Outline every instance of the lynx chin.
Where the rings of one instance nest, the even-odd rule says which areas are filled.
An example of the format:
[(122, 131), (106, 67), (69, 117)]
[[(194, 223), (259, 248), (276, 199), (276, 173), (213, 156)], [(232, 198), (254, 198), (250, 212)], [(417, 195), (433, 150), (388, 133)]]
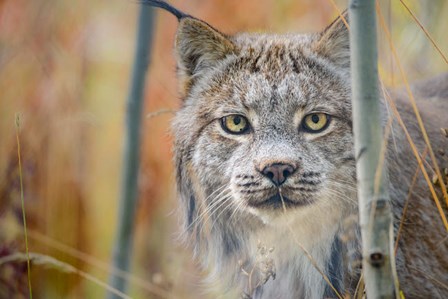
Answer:
[[(336, 298), (338, 294), (352, 297), (360, 277), (361, 241), (359, 232), (355, 164), (352, 125), (349, 41), (347, 28), (339, 17), (320, 33), (286, 35), (239, 33), (231, 36), (220, 32), (207, 23), (177, 10), (165, 2), (147, 0), (142, 3), (164, 8), (179, 19), (175, 48), (182, 106), (175, 116), (173, 127), (177, 185), (184, 222), (184, 235), (196, 258), (209, 273), (207, 281), (211, 286), (219, 285), (223, 294), (230, 293), (240, 298), (275, 299), (303, 298), (309, 299)], [(408, 197), (408, 206), (396, 253), (396, 265), (401, 289), (406, 298), (448, 298), (448, 237), (427, 184), (420, 172), (410, 193), (411, 182), (418, 166), (405, 135), (397, 121), (393, 121), (391, 138), (387, 152), (389, 185), (394, 215), (394, 229), (398, 230), (403, 209)], [(448, 148), (448, 140), (439, 130), (448, 127), (448, 74), (413, 86), (421, 114), (441, 168), (448, 168), (448, 161), (442, 150)], [(402, 91), (387, 91), (398, 107), (405, 124), (420, 153), (425, 152), (425, 145), (407, 97)], [(383, 100), (383, 119), (386, 126), (389, 110)], [(436, 191), (441, 199), (440, 181)]]

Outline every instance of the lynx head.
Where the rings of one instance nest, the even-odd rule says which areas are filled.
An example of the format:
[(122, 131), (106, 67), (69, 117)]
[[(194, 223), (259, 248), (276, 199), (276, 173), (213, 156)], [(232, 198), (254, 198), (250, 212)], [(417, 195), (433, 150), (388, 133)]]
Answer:
[(337, 19), (321, 33), (298, 35), (239, 34), (231, 36), (225, 35), (203, 21), (187, 16), (180, 19), (175, 45), (181, 94), (183, 102), (173, 124), (178, 186), (186, 218), (188, 229), (200, 224), (206, 214), (213, 219), (245, 219), (266, 224), (281, 221), (285, 215), (309, 214), (311, 206), (318, 207), (324, 203), (331, 206), (350, 205), (339, 186), (354, 183), (354, 163), (352, 138), (349, 73), (349, 47), (348, 32), (342, 20)]

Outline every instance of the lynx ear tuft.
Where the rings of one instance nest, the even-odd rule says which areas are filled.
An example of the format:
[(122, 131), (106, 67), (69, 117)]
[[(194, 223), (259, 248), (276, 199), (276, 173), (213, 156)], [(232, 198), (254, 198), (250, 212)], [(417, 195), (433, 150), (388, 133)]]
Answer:
[[(348, 23), (346, 23), (340, 16), (335, 20), (326, 28), (320, 33), (320, 37), (318, 39), (315, 43), (313, 49), (319, 54), (323, 56), (339, 67), (346, 68), (350, 68), (350, 53), (349, 30), (347, 27)], [(347, 22), (348, 20), (348, 13), (344, 12), (342, 15)]]
[(177, 57), (178, 74), (181, 85), (182, 92), (188, 92), (193, 80), (206, 70), (214, 67), (227, 56), (235, 52), (235, 47), (231, 40), (223, 34), (213, 28), (205, 22), (191, 17), (187, 17), (180, 20), (176, 38), (176, 45), (175, 45)]

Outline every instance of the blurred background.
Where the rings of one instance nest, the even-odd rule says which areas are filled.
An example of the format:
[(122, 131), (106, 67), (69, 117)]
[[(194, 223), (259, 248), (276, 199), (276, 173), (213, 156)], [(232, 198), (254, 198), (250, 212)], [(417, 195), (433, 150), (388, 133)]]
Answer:
[[(32, 0), (0, 0), (0, 258), (16, 252), (25, 252), (20, 195), (16, 117), (20, 116), (20, 136), (25, 203), (27, 218), (29, 250), (54, 257), (106, 283), (115, 231), (120, 182), (125, 106), (134, 51), (138, 5), (133, 0)], [(143, 140), (139, 184), (139, 199), (132, 269), (130, 273), (130, 297), (138, 298), (217, 298), (200, 291), (202, 274), (195, 266), (190, 252), (175, 239), (179, 230), (171, 150), (170, 120), (179, 104), (172, 47), (178, 20), (166, 12), (157, 9), (152, 55), (146, 85), (144, 116), (163, 109), (159, 116), (143, 117)], [(208, 22), (225, 33), (244, 31), (261, 32), (305, 32), (321, 30), (338, 15), (333, 3), (343, 11), (348, 1), (336, 0), (206, 0), (172, 1), (173, 5), (184, 11)], [(410, 81), (428, 77), (447, 70), (446, 64), (398, 0), (380, 0), (380, 4), (399, 56)], [(105, 288), (84, 277), (44, 263), (32, 266), (31, 282), (34, 298), (104, 298)], [(448, 0), (405, 0), (431, 34), (443, 52), (447, 54)], [(0, 298), (28, 298), (27, 272), (25, 263), (0, 264)], [(389, 86), (398, 85), (402, 82), (383, 33), (380, 28), (380, 74)]]

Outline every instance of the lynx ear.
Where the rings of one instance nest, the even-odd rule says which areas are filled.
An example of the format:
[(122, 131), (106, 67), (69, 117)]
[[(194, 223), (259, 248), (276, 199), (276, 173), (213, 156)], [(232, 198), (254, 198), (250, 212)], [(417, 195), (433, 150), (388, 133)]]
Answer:
[(182, 90), (184, 93), (188, 92), (193, 80), (206, 70), (212, 68), (228, 55), (235, 51), (235, 47), (228, 37), (216, 30), (206, 23), (197, 19), (190, 17), (180, 19), (175, 45), (177, 57), (178, 74)]
[(346, 10), (342, 15), (344, 18), (343, 20), (340, 16), (335, 20), (326, 28), (321, 32), (318, 39), (314, 45), (314, 50), (319, 54), (327, 58), (337, 66), (344, 68), (350, 68), (350, 51), (349, 32), (347, 26), (349, 24), (343, 21), (348, 21), (348, 14)]

